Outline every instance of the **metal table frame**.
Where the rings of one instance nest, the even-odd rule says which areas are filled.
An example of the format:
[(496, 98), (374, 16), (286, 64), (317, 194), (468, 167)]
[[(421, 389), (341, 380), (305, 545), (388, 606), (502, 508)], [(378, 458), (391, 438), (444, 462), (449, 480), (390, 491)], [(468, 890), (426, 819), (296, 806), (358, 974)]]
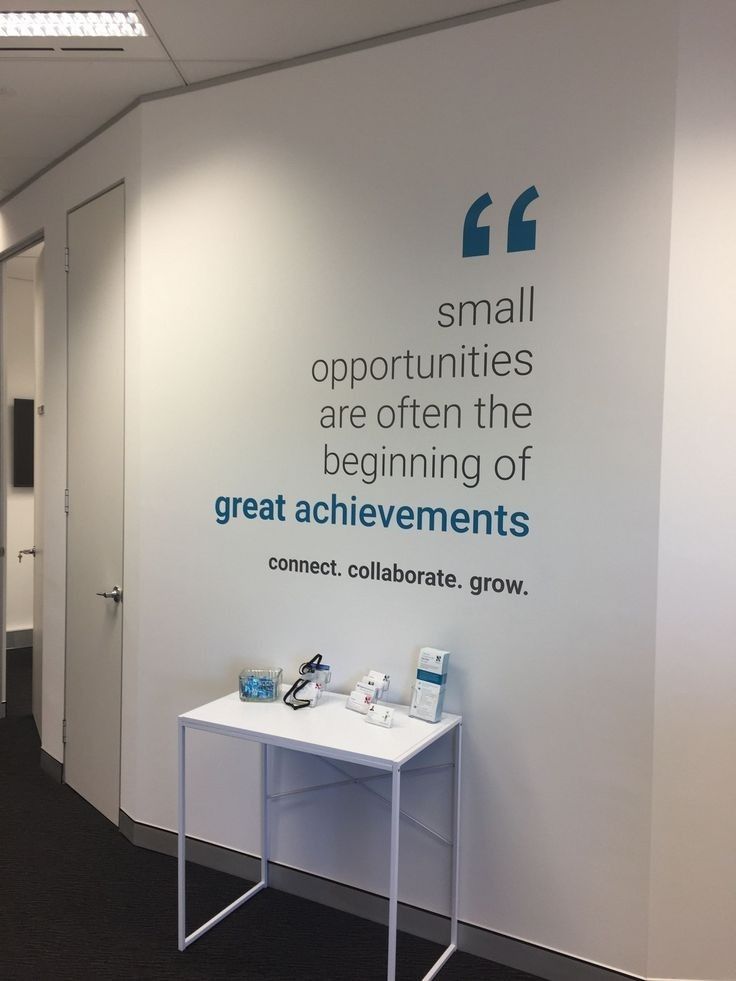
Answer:
[[(425, 723), (424, 738), (396, 758), (373, 756), (361, 759), (361, 754), (346, 754), (337, 748), (333, 752), (328, 744), (315, 745), (307, 741), (260, 731), (252, 726), (223, 725), (214, 719), (207, 721), (206, 712), (208, 705), (178, 717), (178, 948), (182, 951), (269, 885), (269, 814), (271, 801), (286, 796), (313, 791), (341, 784), (356, 784), (373, 793), (390, 806), (390, 858), (387, 981), (395, 981), (396, 966), (399, 868), (399, 830), (401, 816), (452, 848), (450, 943), (421, 981), (431, 981), (457, 949), (458, 933), (459, 847), (462, 717), (445, 715), (437, 727)], [(186, 933), (186, 732), (189, 727), (261, 743), (261, 877), (259, 882), (190, 934)], [(454, 768), (453, 836), (448, 839), (405, 812), (400, 808), (402, 772), (406, 764), (430, 745), (451, 732), (454, 736), (454, 763), (433, 766), (408, 768), (407, 774), (430, 772), (449, 766)], [(344, 779), (274, 795), (269, 793), (269, 749), (272, 745), (318, 756), (343, 775)], [(365, 777), (353, 777), (335, 763), (335, 758), (384, 771)], [(390, 800), (368, 786), (368, 782), (391, 772), (392, 790)], [(407, 716), (406, 706), (395, 706)], [(343, 704), (344, 696), (332, 696), (338, 698)], [(319, 708), (303, 710), (321, 712)]]

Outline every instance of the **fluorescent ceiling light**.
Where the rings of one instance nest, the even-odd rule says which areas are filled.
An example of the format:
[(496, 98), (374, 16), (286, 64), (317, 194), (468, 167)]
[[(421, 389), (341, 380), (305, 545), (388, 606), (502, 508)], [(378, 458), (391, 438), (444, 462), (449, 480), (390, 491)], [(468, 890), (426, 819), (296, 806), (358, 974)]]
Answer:
[(8, 12), (0, 13), (0, 38), (19, 38), (67, 37), (88, 38), (113, 37), (147, 37), (144, 26), (135, 12), (125, 11), (86, 11), (64, 12), (30, 11), (28, 12)]

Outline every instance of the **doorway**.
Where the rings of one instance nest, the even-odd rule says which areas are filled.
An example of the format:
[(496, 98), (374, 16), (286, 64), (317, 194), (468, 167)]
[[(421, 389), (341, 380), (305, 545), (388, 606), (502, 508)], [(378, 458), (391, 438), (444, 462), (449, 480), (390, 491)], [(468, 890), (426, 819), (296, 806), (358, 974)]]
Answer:
[(0, 593), (0, 688), (2, 695), (0, 714), (17, 717), (33, 715), (39, 734), (41, 727), (42, 652), (41, 648), (42, 554), (40, 493), (41, 489), (40, 443), (43, 333), (43, 243), (39, 242), (4, 261), (2, 267), (2, 444), (3, 457), (0, 467), (0, 522), (2, 526), (2, 587)]

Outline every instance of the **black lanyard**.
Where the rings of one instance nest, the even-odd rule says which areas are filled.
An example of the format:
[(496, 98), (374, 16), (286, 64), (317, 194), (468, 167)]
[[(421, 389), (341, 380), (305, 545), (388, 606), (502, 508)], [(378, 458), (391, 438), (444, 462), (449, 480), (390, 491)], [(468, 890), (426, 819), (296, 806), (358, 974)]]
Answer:
[(296, 710), (306, 707), (310, 705), (310, 700), (297, 697), (300, 692), (312, 681), (318, 665), (322, 662), (322, 655), (318, 652), (309, 661), (305, 662), (300, 666), (299, 671), (300, 676), (286, 693), (283, 698), (284, 703)]

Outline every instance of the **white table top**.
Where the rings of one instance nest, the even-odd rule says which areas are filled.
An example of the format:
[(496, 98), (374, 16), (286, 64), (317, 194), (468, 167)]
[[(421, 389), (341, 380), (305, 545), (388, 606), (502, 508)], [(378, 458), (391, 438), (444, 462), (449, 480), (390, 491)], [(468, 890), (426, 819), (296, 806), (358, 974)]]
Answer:
[(395, 709), (392, 727), (388, 729), (367, 723), (363, 715), (345, 708), (347, 695), (326, 692), (317, 707), (308, 707), (295, 711), (281, 701), (262, 703), (243, 702), (236, 691), (179, 716), (179, 725), (224, 734), (289, 749), (389, 770), (402, 765), (462, 722), (461, 716), (444, 713), (441, 720), (435, 724), (409, 717), (409, 706), (381, 702)]

